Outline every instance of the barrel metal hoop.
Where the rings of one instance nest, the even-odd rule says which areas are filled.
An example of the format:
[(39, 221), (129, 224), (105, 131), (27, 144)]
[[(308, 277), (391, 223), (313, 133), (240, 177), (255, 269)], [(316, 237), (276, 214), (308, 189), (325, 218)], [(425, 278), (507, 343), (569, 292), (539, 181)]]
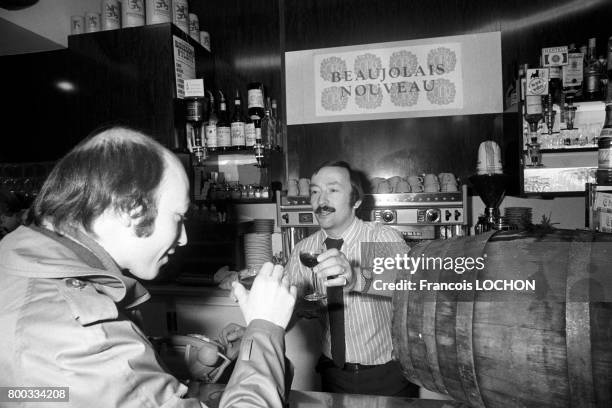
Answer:
[[(461, 301), (457, 302), (456, 339), (457, 355), (457, 361), (459, 372), (459, 376), (469, 404), (472, 407), (485, 408), (477, 378), (474, 359), (473, 336), (473, 323), (476, 293), (473, 289), (466, 298)], [(488, 241), (496, 233), (494, 232), (477, 236), (474, 240), (474, 245), (467, 248), (471, 248), (469, 252), (466, 256), (478, 257), (484, 255), (484, 249)], [(474, 285), (478, 275), (474, 272), (466, 276), (466, 280)]]
[[(427, 351), (428, 366), (434, 384), (437, 392), (450, 394), (446, 387), (444, 379), (441, 373), (441, 369), (438, 354), (438, 349), (436, 331), (436, 320), (438, 303), (437, 290), (432, 293), (433, 298), (425, 302), (423, 306), (423, 317), (422, 322), (423, 342)], [(443, 245), (440, 257), (444, 258), (448, 255), (449, 245)], [(435, 282), (440, 282), (441, 271), (436, 269)], [(428, 276), (433, 277), (433, 273)], [(430, 279), (430, 282), (435, 281)]]
[(585, 241), (571, 241), (569, 249), (569, 262), (566, 281), (566, 334), (567, 362), (570, 402), (572, 408), (595, 407), (595, 402), (593, 372), (591, 353), (590, 302), (575, 302), (570, 300), (570, 292), (573, 286), (582, 279), (588, 279), (588, 271), (592, 245), (585, 245)]

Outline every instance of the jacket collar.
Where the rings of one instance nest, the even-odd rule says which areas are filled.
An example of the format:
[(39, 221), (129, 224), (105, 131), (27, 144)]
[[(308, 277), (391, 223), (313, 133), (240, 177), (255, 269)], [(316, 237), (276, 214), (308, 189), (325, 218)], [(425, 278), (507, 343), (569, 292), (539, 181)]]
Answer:
[(58, 273), (56, 268), (53, 273), (47, 273), (44, 268), (29, 273), (25, 272), (19, 274), (31, 277), (48, 278), (82, 278), (94, 284), (97, 290), (112, 298), (115, 303), (120, 303), (127, 308), (133, 307), (149, 299), (151, 294), (136, 280), (123, 274), (111, 256), (94, 240), (79, 230), (74, 228), (68, 230), (61, 234), (42, 227), (30, 226), (28, 227), (20, 227), (42, 235), (55, 242), (56, 248), (68, 249), (73, 256), (67, 268), (62, 268), (62, 272)]

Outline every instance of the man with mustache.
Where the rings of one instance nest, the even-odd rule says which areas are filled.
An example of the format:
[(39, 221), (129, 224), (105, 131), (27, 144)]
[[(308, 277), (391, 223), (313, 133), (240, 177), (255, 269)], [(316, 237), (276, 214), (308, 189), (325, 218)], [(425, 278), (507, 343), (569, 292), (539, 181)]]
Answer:
[(392, 316), (391, 298), (367, 295), (368, 288), (361, 283), (359, 291), (355, 291), (361, 256), (361, 244), (365, 242), (388, 242), (399, 248), (409, 249), (399, 234), (392, 228), (371, 222), (364, 222), (356, 217), (356, 210), (360, 206), (363, 193), (359, 177), (345, 161), (325, 162), (312, 174), (310, 188), (310, 201), (320, 226), (321, 230), (297, 243), (291, 254), (286, 270), (298, 287), (299, 300), (312, 284), (312, 276), (310, 269), (301, 264), (299, 258), (300, 251), (311, 250), (320, 250), (324, 251), (317, 259), (319, 263), (313, 269), (319, 279), (327, 288), (327, 310), (322, 349), (323, 353), (316, 368), (321, 377), (323, 391), (341, 393), (418, 397), (418, 388), (403, 377), (398, 363), (392, 360), (391, 322)]
[[(189, 207), (189, 181), (180, 161), (174, 154), (146, 135), (124, 127), (116, 127), (96, 132), (77, 146), (57, 163), (33, 204), (32, 213), (35, 225), (19, 227), (0, 241), (0, 387), (66, 387), (55, 391), (56, 398), (64, 397), (61, 407), (204, 407), (195, 395), (187, 397), (187, 387), (165, 371), (146, 336), (129, 318), (131, 311), (151, 297), (145, 288), (125, 271), (142, 280), (154, 279), (177, 247), (187, 243), (184, 219)], [(220, 407), (283, 407), (285, 394), (284, 330), (292, 314), (296, 292), (283, 277), (282, 267), (265, 263), (249, 292), (237, 282), (232, 285), (248, 326), (243, 336), (238, 361), (220, 402)], [(30, 402), (13, 401), (20, 406), (30, 406)]]

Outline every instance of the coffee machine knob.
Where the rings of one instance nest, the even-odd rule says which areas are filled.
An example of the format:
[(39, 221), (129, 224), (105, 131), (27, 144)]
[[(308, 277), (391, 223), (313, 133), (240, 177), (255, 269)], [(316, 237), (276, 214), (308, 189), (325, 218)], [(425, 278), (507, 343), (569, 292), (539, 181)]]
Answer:
[(432, 223), (439, 222), (440, 220), (440, 213), (439, 209), (428, 209), (425, 214), (426, 220), (427, 222)]
[(386, 210), (384, 211), (383, 211), (381, 216), (383, 221), (383, 222), (388, 223), (394, 222), (395, 216), (392, 210)]

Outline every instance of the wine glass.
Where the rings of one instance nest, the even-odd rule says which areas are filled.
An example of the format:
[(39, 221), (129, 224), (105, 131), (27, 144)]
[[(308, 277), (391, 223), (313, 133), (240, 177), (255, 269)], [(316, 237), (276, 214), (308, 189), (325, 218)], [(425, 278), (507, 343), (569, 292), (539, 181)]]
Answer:
[(303, 265), (311, 269), (313, 285), (312, 284), (313, 289), (312, 293), (305, 295), (305, 300), (310, 301), (316, 301), (327, 298), (327, 296), (322, 284), (314, 272), (312, 268), (318, 264), (317, 257), (323, 252), (319, 250), (311, 250), (309, 251), (300, 251), (300, 260)]

